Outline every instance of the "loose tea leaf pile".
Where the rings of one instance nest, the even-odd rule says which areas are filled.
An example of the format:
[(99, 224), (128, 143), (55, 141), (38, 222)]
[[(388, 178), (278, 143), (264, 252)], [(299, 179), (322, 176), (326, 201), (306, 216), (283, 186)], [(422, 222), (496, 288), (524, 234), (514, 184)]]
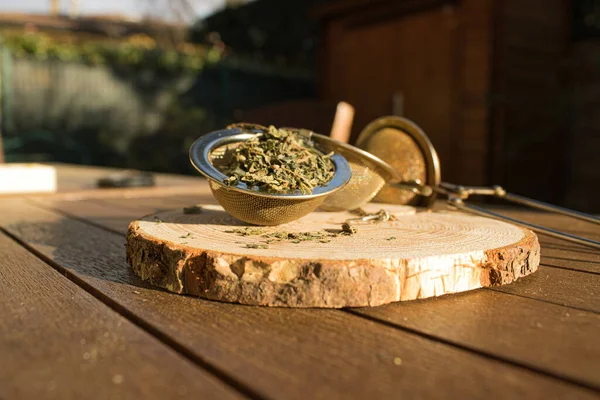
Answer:
[(329, 155), (325, 155), (317, 150), (308, 138), (290, 130), (280, 129), (271, 126), (264, 130), (263, 134), (252, 138), (241, 143), (235, 147), (227, 150), (220, 159), (213, 163), (222, 173), (228, 176), (223, 183), (233, 187), (240, 182), (245, 183), (248, 187), (269, 193), (277, 193), (282, 194), (299, 192), (310, 195), (315, 187), (325, 185), (334, 177), (334, 165)]

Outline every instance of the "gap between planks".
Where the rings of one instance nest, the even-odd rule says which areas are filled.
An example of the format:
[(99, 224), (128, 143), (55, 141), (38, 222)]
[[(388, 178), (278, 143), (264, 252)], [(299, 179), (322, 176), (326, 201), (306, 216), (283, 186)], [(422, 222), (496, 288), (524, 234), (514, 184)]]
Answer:
[[(395, 324), (390, 324), (380, 319), (358, 313), (352, 311), (351, 313), (361, 318), (371, 319), (394, 328), (405, 331), (409, 333), (448, 345), (460, 348), (464, 350), (484, 357), (493, 359), (497, 361), (504, 362), (514, 366), (530, 369), (542, 374), (559, 379), (591, 389), (597, 390), (599, 386), (591, 385), (584, 381), (573, 379), (572, 378), (536, 367), (509, 359), (484, 351), (457, 343), (434, 335), (430, 335), (426, 333), (399, 325)], [(122, 236), (122, 233), (111, 231), (112, 232)], [(531, 300), (542, 301), (538, 299), (529, 299)], [(158, 330), (158, 334), (164, 334)], [(85, 218), (83, 222), (86, 222)]]
[(63, 267), (1, 226), (0, 227), (0, 232), (13, 240), (37, 258), (83, 290), (98, 300), (106, 306), (158, 340), (160, 342), (173, 350), (180, 355), (214, 376), (242, 395), (256, 399), (265, 399), (265, 397), (237, 380), (192, 352), (187, 348), (137, 315), (90, 284), (68, 269)]
[(578, 269), (549, 264), (546, 262), (542, 262), (541, 261), (540, 266), (544, 266), (549, 268), (553, 268), (571, 271), (575, 271), (587, 274), (598, 275), (600, 275), (600, 272), (593, 271), (589, 271)]
[(490, 290), (498, 293), (504, 295), (513, 296), (528, 300), (537, 301), (548, 304), (560, 307), (568, 308), (573, 310), (600, 315), (600, 311), (596, 311), (572, 305), (566, 305), (562, 303), (554, 301), (545, 300), (537, 298), (532, 298), (528, 296), (517, 293), (500, 291), (498, 288), (483, 288), (480, 290)]
[(503, 357), (487, 351), (483, 351), (477, 348), (465, 345), (457, 341), (450, 340), (434, 335), (406, 326), (396, 323), (390, 322), (376, 316), (371, 315), (367, 312), (351, 309), (343, 309), (342, 311), (364, 319), (370, 320), (411, 334), (420, 336), (436, 342), (459, 348), (465, 351), (472, 352), (497, 361), (521, 368), (525, 368), (553, 378), (561, 380), (596, 391), (600, 392), (600, 385), (591, 384), (585, 380), (575, 379), (567, 375), (558, 373), (541, 368), (534, 364)]
[[(120, 312), (115, 312), (101, 299), (72, 279), (65, 279), (65, 271), (53, 268), (19, 240), (0, 232), (0, 250), (4, 256), (0, 260), (0, 299), (4, 298), (0, 328), (9, 329), (3, 336), (3, 356), (8, 364), (0, 366), (0, 381), (10, 377), (0, 388), (0, 393), (12, 398), (54, 397), (69, 398), (82, 397), (90, 393), (103, 397), (125, 397), (163, 398), (186, 393), (197, 396), (215, 395), (227, 398), (240, 398), (239, 393), (178, 353), (142, 328), (134, 324)], [(145, 368), (136, 368), (140, 365), (149, 365)]]

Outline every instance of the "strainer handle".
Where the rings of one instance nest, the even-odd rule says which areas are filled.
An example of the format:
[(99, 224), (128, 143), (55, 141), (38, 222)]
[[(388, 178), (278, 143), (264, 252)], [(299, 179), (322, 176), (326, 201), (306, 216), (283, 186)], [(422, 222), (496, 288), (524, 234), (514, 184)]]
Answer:
[(471, 195), (476, 195), (491, 196), (519, 204), (546, 211), (554, 212), (579, 219), (596, 224), (600, 224), (600, 218), (590, 214), (583, 213), (514, 194), (508, 193), (500, 186), (486, 187), (463, 186), (442, 182), (438, 187), (433, 189), (439, 193), (448, 196), (448, 201), (449, 205), (455, 208), (482, 216), (494, 218), (515, 224), (554, 237), (598, 249), (600, 249), (600, 242), (533, 224), (496, 213), (481, 207), (464, 203)]
[(501, 186), (485, 187), (463, 186), (442, 182), (438, 187), (433, 187), (421, 185), (419, 181), (398, 183), (393, 185), (411, 190), (416, 193), (425, 192), (426, 187), (437, 193), (447, 196), (449, 205), (455, 208), (478, 215), (492, 218), (515, 224), (550, 236), (598, 249), (600, 249), (600, 242), (533, 224), (496, 213), (481, 207), (464, 203), (470, 195), (476, 195), (491, 196), (499, 198), (515, 203), (546, 211), (554, 212), (596, 224), (600, 224), (600, 218), (596, 216), (561, 207), (507, 192)]
[(600, 242), (559, 231), (512, 218), (510, 217), (495, 213), (484, 208), (468, 204), (458, 197), (450, 197), (447, 202), (452, 206), (464, 211), (470, 212), (480, 216), (489, 217), (511, 223), (520, 226), (554, 237), (572, 242), (591, 247), (596, 249), (600, 249)]
[(501, 186), (485, 187), (464, 186), (441, 182), (440, 187), (445, 190), (449, 197), (456, 197), (465, 201), (471, 195), (478, 195), (491, 196), (515, 203), (546, 211), (554, 212), (596, 224), (600, 224), (600, 218), (596, 216), (557, 206), (522, 196), (506, 192)]

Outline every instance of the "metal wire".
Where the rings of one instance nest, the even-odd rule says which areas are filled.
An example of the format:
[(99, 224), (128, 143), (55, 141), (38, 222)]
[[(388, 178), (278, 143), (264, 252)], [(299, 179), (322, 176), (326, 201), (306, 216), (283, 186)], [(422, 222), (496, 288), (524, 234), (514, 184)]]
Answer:
[(485, 217), (489, 217), (518, 225), (550, 236), (569, 241), (597, 249), (600, 249), (600, 242), (559, 231), (533, 224), (506, 216), (498, 214), (484, 208), (464, 203), (463, 200), (457, 197), (452, 197), (448, 199), (449, 204), (461, 210)]
[[(412, 167), (422, 167), (424, 171), (412, 171), (412, 176), (428, 174), (433, 175), (434, 179), (428, 179), (425, 185), (417, 181), (402, 183), (402, 188), (412, 187), (425, 197), (433, 193), (425, 204), (433, 205), (432, 200), (435, 194), (447, 196), (448, 203), (451, 207), (476, 214), (501, 220), (525, 227), (544, 234), (595, 248), (600, 248), (600, 242), (536, 225), (498, 214), (481, 207), (467, 204), (466, 200), (472, 195), (491, 196), (515, 203), (546, 211), (554, 212), (596, 224), (600, 224), (600, 218), (590, 215), (507, 192), (501, 186), (484, 187), (464, 186), (441, 182), (439, 161), (434, 148), (424, 132), (413, 122), (404, 118), (395, 116), (390, 116), (377, 119), (367, 126), (360, 135), (357, 144), (361, 147), (376, 154), (386, 154), (385, 161), (403, 168)], [(416, 150), (421, 152), (420, 158), (413, 154), (405, 161), (407, 149), (397, 147), (404, 143), (410, 143), (407, 137), (420, 145), (416, 147), (411, 145), (412, 152)], [(427, 161), (425, 165), (409, 161), (421, 158)], [(396, 202), (396, 199), (385, 199), (390, 202)]]
[(600, 242), (533, 224), (496, 213), (481, 207), (469, 204), (465, 202), (471, 195), (491, 196), (511, 202), (546, 211), (554, 212), (596, 224), (600, 224), (600, 218), (592, 215), (561, 207), (507, 192), (501, 186), (483, 187), (478, 187), (457, 185), (445, 182), (441, 182), (439, 186), (430, 188), (441, 195), (446, 195), (448, 204), (452, 207), (478, 215), (493, 218), (518, 225), (546, 235), (569, 241), (597, 249), (600, 249)]

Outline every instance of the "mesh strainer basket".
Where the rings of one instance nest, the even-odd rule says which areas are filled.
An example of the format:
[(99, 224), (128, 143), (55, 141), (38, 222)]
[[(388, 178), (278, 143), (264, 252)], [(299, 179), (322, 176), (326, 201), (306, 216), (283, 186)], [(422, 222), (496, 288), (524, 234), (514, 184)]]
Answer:
[[(351, 174), (350, 166), (343, 156), (334, 153), (331, 157), (335, 168), (334, 178), (326, 185), (316, 187), (311, 194), (292, 193), (288, 194), (279, 194), (267, 193), (248, 187), (245, 183), (241, 182), (234, 186), (228, 186), (223, 182), (227, 177), (216, 168), (213, 164), (216, 155), (220, 154), (228, 147), (261, 134), (260, 132), (249, 133), (237, 128), (216, 131), (202, 136), (193, 143), (190, 149), (190, 159), (195, 168), (209, 180), (209, 185), (216, 199), (229, 214), (245, 222), (258, 225), (278, 225), (296, 220), (318, 208), (328, 196), (340, 189), (350, 180)], [(316, 142), (318, 149), (327, 153), (328, 149), (321, 149)]]

